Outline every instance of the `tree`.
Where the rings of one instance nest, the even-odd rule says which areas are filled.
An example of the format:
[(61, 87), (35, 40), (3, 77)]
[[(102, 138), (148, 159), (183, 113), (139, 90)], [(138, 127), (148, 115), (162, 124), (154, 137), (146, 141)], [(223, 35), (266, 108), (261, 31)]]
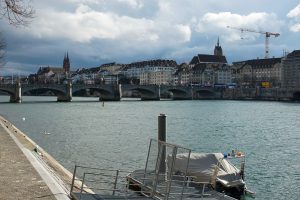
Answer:
[(22, 25), (27, 25), (30, 20), (31, 19), (32, 19), (34, 15), (34, 11), (32, 7), (30, 6), (29, 1), (31, 0), (0, 0), (0, 4), (1, 8), (0, 7), (1, 16), (2, 16), (8, 20), (10, 24), (17, 26)]
[[(33, 8), (27, 3), (31, 0), (0, 0), (0, 19), (5, 18), (9, 21), (9, 23), (15, 26), (19, 26), (22, 25), (24, 26), (28, 24), (29, 20), (33, 18), (34, 12)], [(3, 63), (3, 61), (5, 52), (4, 50), (6, 46), (5, 42), (0, 32), (0, 67)]]
[(4, 61), (4, 58), (5, 50), (4, 50), (6, 46), (6, 44), (2, 36), (1, 31), (0, 34), (0, 66), (2, 66)]

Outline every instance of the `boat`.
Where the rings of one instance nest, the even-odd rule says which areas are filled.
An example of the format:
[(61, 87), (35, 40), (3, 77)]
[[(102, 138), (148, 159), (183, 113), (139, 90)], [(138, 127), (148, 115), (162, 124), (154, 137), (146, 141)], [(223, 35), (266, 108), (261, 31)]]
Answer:
[[(180, 193), (180, 199), (200, 197), (208, 195), (215, 198), (220, 195), (225, 195), (220, 199), (241, 199), (246, 192), (253, 194), (255, 194), (248, 190), (245, 183), (244, 178), (245, 155), (242, 152), (234, 151), (228, 154), (218, 153), (194, 153), (189, 149), (165, 142), (151, 139), (150, 143), (145, 167), (144, 169), (136, 170), (127, 176), (129, 183), (130, 189), (137, 191), (143, 191), (143, 193), (161, 196), (173, 196)], [(239, 159), (241, 165), (239, 169), (229, 161), (231, 159)]]
[[(244, 179), (245, 156), (239, 152), (236, 154), (231, 155), (220, 153), (201, 153), (181, 154), (177, 154), (175, 164), (173, 167), (175, 174), (182, 174), (186, 171), (186, 175), (192, 177), (192, 181), (197, 182), (206, 182), (210, 183), (212, 188), (217, 191), (225, 194), (232, 197), (239, 199), (244, 195), (247, 189)], [(239, 169), (228, 160), (238, 158), (242, 159), (241, 162), (241, 168)], [(168, 156), (168, 162), (171, 162), (171, 158)], [(186, 164), (188, 161), (188, 166), (186, 170), (186, 165)]]

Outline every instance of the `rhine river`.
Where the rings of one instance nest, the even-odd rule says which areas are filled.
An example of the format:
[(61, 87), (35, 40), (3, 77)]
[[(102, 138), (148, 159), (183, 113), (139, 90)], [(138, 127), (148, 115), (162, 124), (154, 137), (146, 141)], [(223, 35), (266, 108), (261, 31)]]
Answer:
[[(133, 170), (143, 168), (146, 158), (150, 138), (157, 138), (157, 116), (161, 113), (167, 114), (167, 141), (189, 148), (196, 152), (229, 152), (234, 148), (246, 153), (246, 181), (249, 189), (255, 191), (257, 200), (268, 199), (300, 199), (300, 103), (291, 103), (252, 101), (210, 101), (206, 100), (198, 101), (142, 101), (125, 100), (118, 102), (105, 102), (104, 106), (95, 98), (75, 98), (69, 103), (56, 103), (56, 97), (23, 97), (23, 103), (19, 104), (6, 103), (10, 99), (6, 96), (0, 96), (0, 114), (8, 119), (55, 158), (64, 166), (72, 172), (75, 163), (114, 169)], [(45, 135), (45, 131), (52, 134)]]

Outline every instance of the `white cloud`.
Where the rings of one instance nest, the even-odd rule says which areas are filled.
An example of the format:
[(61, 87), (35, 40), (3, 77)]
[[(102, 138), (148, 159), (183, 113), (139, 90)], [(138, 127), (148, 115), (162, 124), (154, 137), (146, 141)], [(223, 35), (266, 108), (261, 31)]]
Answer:
[(141, 44), (145, 45), (145, 42), (152, 43), (162, 43), (160, 44), (183, 42), (188, 42), (191, 37), (191, 30), (189, 25), (175, 24), (157, 19), (137, 18), (126, 16), (121, 16), (116, 13), (96, 11), (86, 4), (79, 4), (74, 12), (66, 12), (50, 11), (41, 13), (39, 18), (31, 24), (30, 30), (27, 32), (39, 38), (63, 38), (75, 41), (75, 42), (88, 43), (96, 39), (105, 40), (124, 40), (129, 41), (132, 45), (137, 44)]
[(287, 14), (287, 17), (292, 18), (299, 17), (300, 15), (300, 4), (298, 5)]
[[(251, 13), (247, 15), (242, 15), (236, 14), (229, 12), (222, 12), (218, 13), (207, 13), (200, 19), (198, 24), (195, 30), (202, 33), (217, 33), (222, 34), (224, 38), (228, 41), (233, 41), (238, 40), (242, 37), (241, 32), (237, 29), (241, 28), (256, 31), (268, 31), (272, 32), (279, 31), (280, 27), (282, 26), (282, 22), (273, 14), (263, 13), (265, 12), (257, 13)], [(243, 34), (247, 35), (248, 39), (253, 40), (260, 35), (258, 34), (248, 34), (251, 32), (244, 31)], [(232, 29), (228, 29), (227, 26), (233, 27)], [(267, 26), (269, 30), (265, 30)]]
[(177, 25), (176, 28), (178, 29), (179, 33), (179, 34), (183, 35), (179, 38), (182, 38), (182, 42), (186, 42), (190, 41), (192, 32), (191, 31), (190, 27), (187, 25)]
[(290, 31), (295, 32), (299, 32), (300, 30), (300, 23), (296, 23), (298, 24), (295, 24), (290, 27)]
[(89, 42), (93, 39), (116, 39), (124, 35), (134, 35), (138, 39), (145, 38), (145, 34), (138, 34), (141, 32), (147, 33), (150, 37), (152, 35), (150, 30), (153, 26), (153, 21), (145, 19), (140, 19), (132, 18), (124, 16), (118, 16), (117, 14), (106, 12), (98, 12), (86, 5), (80, 4), (74, 13), (64, 12), (49, 12), (45, 13), (31, 25), (31, 29), (27, 30), (32, 34), (42, 38), (47, 37), (66, 38), (78, 42), (82, 42), (84, 43)]
[(142, 1), (138, 0), (118, 0), (118, 2), (123, 3), (128, 5), (132, 8), (139, 9), (143, 7), (144, 5)]
[(299, 32), (300, 30), (300, 4), (298, 5), (287, 14), (287, 17), (292, 18), (291, 24), (289, 29), (290, 29), (291, 32)]
[(66, 0), (72, 3), (78, 3), (76, 4), (80, 3), (79, 4), (85, 3), (83, 4), (99, 4), (104, 2), (106, 0)]

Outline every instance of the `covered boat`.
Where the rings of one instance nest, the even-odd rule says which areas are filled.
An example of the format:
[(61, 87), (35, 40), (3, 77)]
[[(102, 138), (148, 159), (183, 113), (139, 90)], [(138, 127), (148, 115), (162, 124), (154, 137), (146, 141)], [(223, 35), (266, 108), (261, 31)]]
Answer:
[[(212, 186), (216, 191), (223, 192), (228, 195), (236, 198), (240, 198), (244, 193), (246, 188), (245, 183), (243, 179), (244, 165), (244, 158), (241, 164), (241, 169), (237, 169), (232, 163), (228, 161), (229, 157), (225, 156), (221, 153), (195, 153), (187, 154), (183, 153), (176, 155), (176, 160), (174, 164), (173, 169), (176, 174), (186, 173), (187, 176), (191, 176), (194, 182), (205, 183), (211, 183)], [(168, 156), (167, 161), (169, 165), (171, 161)], [(188, 167), (186, 170), (186, 164), (188, 161)], [(241, 154), (239, 157), (243, 157)]]

